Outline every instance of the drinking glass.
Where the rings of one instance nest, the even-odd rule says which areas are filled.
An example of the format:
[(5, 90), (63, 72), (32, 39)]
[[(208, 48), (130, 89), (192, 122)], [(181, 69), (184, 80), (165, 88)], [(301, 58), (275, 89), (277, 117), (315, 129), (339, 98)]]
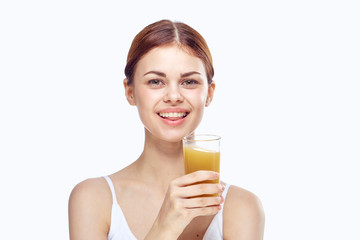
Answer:
[[(183, 138), (183, 150), (184, 156), (185, 174), (191, 173), (200, 170), (207, 170), (217, 172), (220, 174), (220, 143), (221, 137), (215, 135), (207, 134), (193, 134)], [(219, 178), (215, 180), (204, 181), (204, 183), (219, 183)]]

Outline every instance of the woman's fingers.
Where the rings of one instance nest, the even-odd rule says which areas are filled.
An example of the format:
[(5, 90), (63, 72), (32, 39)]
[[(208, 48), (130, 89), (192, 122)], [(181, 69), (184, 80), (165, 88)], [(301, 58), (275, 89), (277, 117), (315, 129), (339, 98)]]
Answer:
[(184, 207), (188, 209), (200, 208), (209, 207), (213, 207), (218, 208), (218, 207), (224, 200), (225, 199), (221, 196), (218, 196), (214, 197), (200, 197), (188, 199), (187, 198), (185, 202), (184, 200)]
[(161, 226), (162, 229), (171, 229), (175, 236), (179, 236), (184, 229), (195, 217), (200, 216), (214, 215), (221, 210), (221, 205), (224, 200), (221, 195), (225, 187), (216, 183), (203, 183), (206, 181), (215, 180), (219, 178), (219, 174), (211, 171), (196, 171), (198, 172), (191, 173), (173, 180), (168, 187), (168, 190), (163, 203), (156, 220), (153, 226)]
[(224, 186), (221, 184), (201, 183), (203, 184), (196, 184), (184, 187), (180, 189), (179, 194), (181, 197), (185, 198), (194, 197), (202, 195), (212, 195), (217, 194), (221, 195), (224, 189)]
[(216, 206), (212, 206), (200, 208), (193, 208), (191, 209), (193, 218), (200, 216), (204, 216), (213, 215), (217, 214), (221, 209), (221, 205), (214, 205)]
[(197, 171), (192, 173), (185, 175), (173, 181), (171, 185), (171, 189), (173, 193), (173, 197), (180, 198), (188, 198), (195, 197), (203, 195), (221, 195), (225, 187), (221, 184), (211, 183), (204, 183), (205, 181), (209, 181), (218, 179), (220, 175), (216, 172), (210, 171)]
[(202, 171), (197, 171), (183, 176), (179, 178), (174, 182), (177, 186), (182, 187), (193, 184), (199, 182), (210, 180), (215, 180), (219, 178), (219, 173), (211, 171), (207, 171), (201, 170)]

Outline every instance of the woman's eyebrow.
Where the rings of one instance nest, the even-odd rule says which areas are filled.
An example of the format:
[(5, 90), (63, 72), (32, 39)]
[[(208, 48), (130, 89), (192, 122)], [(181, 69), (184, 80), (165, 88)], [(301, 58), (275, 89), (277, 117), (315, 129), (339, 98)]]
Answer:
[(181, 74), (181, 77), (184, 78), (192, 75), (195, 74), (202, 75), (198, 72), (194, 71), (190, 72), (189, 72)]
[[(154, 74), (162, 77), (166, 77), (166, 74), (162, 72), (158, 71), (148, 71), (150, 72), (146, 72), (143, 76), (145, 76), (149, 74)], [(191, 71), (191, 72), (184, 73), (180, 75), (182, 79), (183, 78), (196, 74), (199, 75), (201, 75), (200, 73), (195, 71)]]
[(154, 74), (162, 77), (166, 77), (166, 74), (162, 72), (156, 71), (148, 71), (150, 72), (146, 72), (143, 76), (145, 76), (149, 74)]

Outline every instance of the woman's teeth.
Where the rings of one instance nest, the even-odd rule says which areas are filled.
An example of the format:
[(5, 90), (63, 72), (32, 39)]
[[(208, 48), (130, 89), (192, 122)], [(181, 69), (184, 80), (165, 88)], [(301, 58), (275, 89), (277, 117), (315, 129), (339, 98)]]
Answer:
[(180, 117), (184, 117), (188, 114), (185, 112), (171, 112), (169, 113), (159, 113), (160, 116), (164, 118), (172, 118), (172, 117), (176, 118)]

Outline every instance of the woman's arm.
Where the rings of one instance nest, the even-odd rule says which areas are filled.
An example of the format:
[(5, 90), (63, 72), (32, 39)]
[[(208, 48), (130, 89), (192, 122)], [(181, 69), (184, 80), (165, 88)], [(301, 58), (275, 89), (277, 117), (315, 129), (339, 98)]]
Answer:
[(231, 186), (225, 201), (224, 210), (224, 240), (263, 240), (265, 218), (263, 209), (260, 199), (252, 193), (241, 188), (235, 186)]
[(111, 218), (105, 214), (111, 211), (111, 195), (109, 199), (105, 199), (108, 193), (105, 191), (103, 186), (104, 182), (99, 179), (88, 179), (78, 184), (73, 190), (69, 199), (69, 224), (70, 240), (89, 240), (93, 239), (100, 240), (107, 240), (107, 234), (109, 226), (108, 226), (106, 218)]
[(214, 180), (219, 177), (218, 173), (207, 171), (198, 171), (183, 176), (173, 180), (170, 184), (163, 203), (158, 215), (150, 231), (145, 238), (145, 240), (150, 240), (154, 239), (159, 240), (176, 240), (181, 234), (186, 227), (195, 217), (200, 216), (213, 215), (220, 211), (221, 207), (220, 205), (223, 201), (223, 197), (195, 197), (204, 194), (221, 194), (225, 188), (220, 184), (194, 184), (208, 180)]

